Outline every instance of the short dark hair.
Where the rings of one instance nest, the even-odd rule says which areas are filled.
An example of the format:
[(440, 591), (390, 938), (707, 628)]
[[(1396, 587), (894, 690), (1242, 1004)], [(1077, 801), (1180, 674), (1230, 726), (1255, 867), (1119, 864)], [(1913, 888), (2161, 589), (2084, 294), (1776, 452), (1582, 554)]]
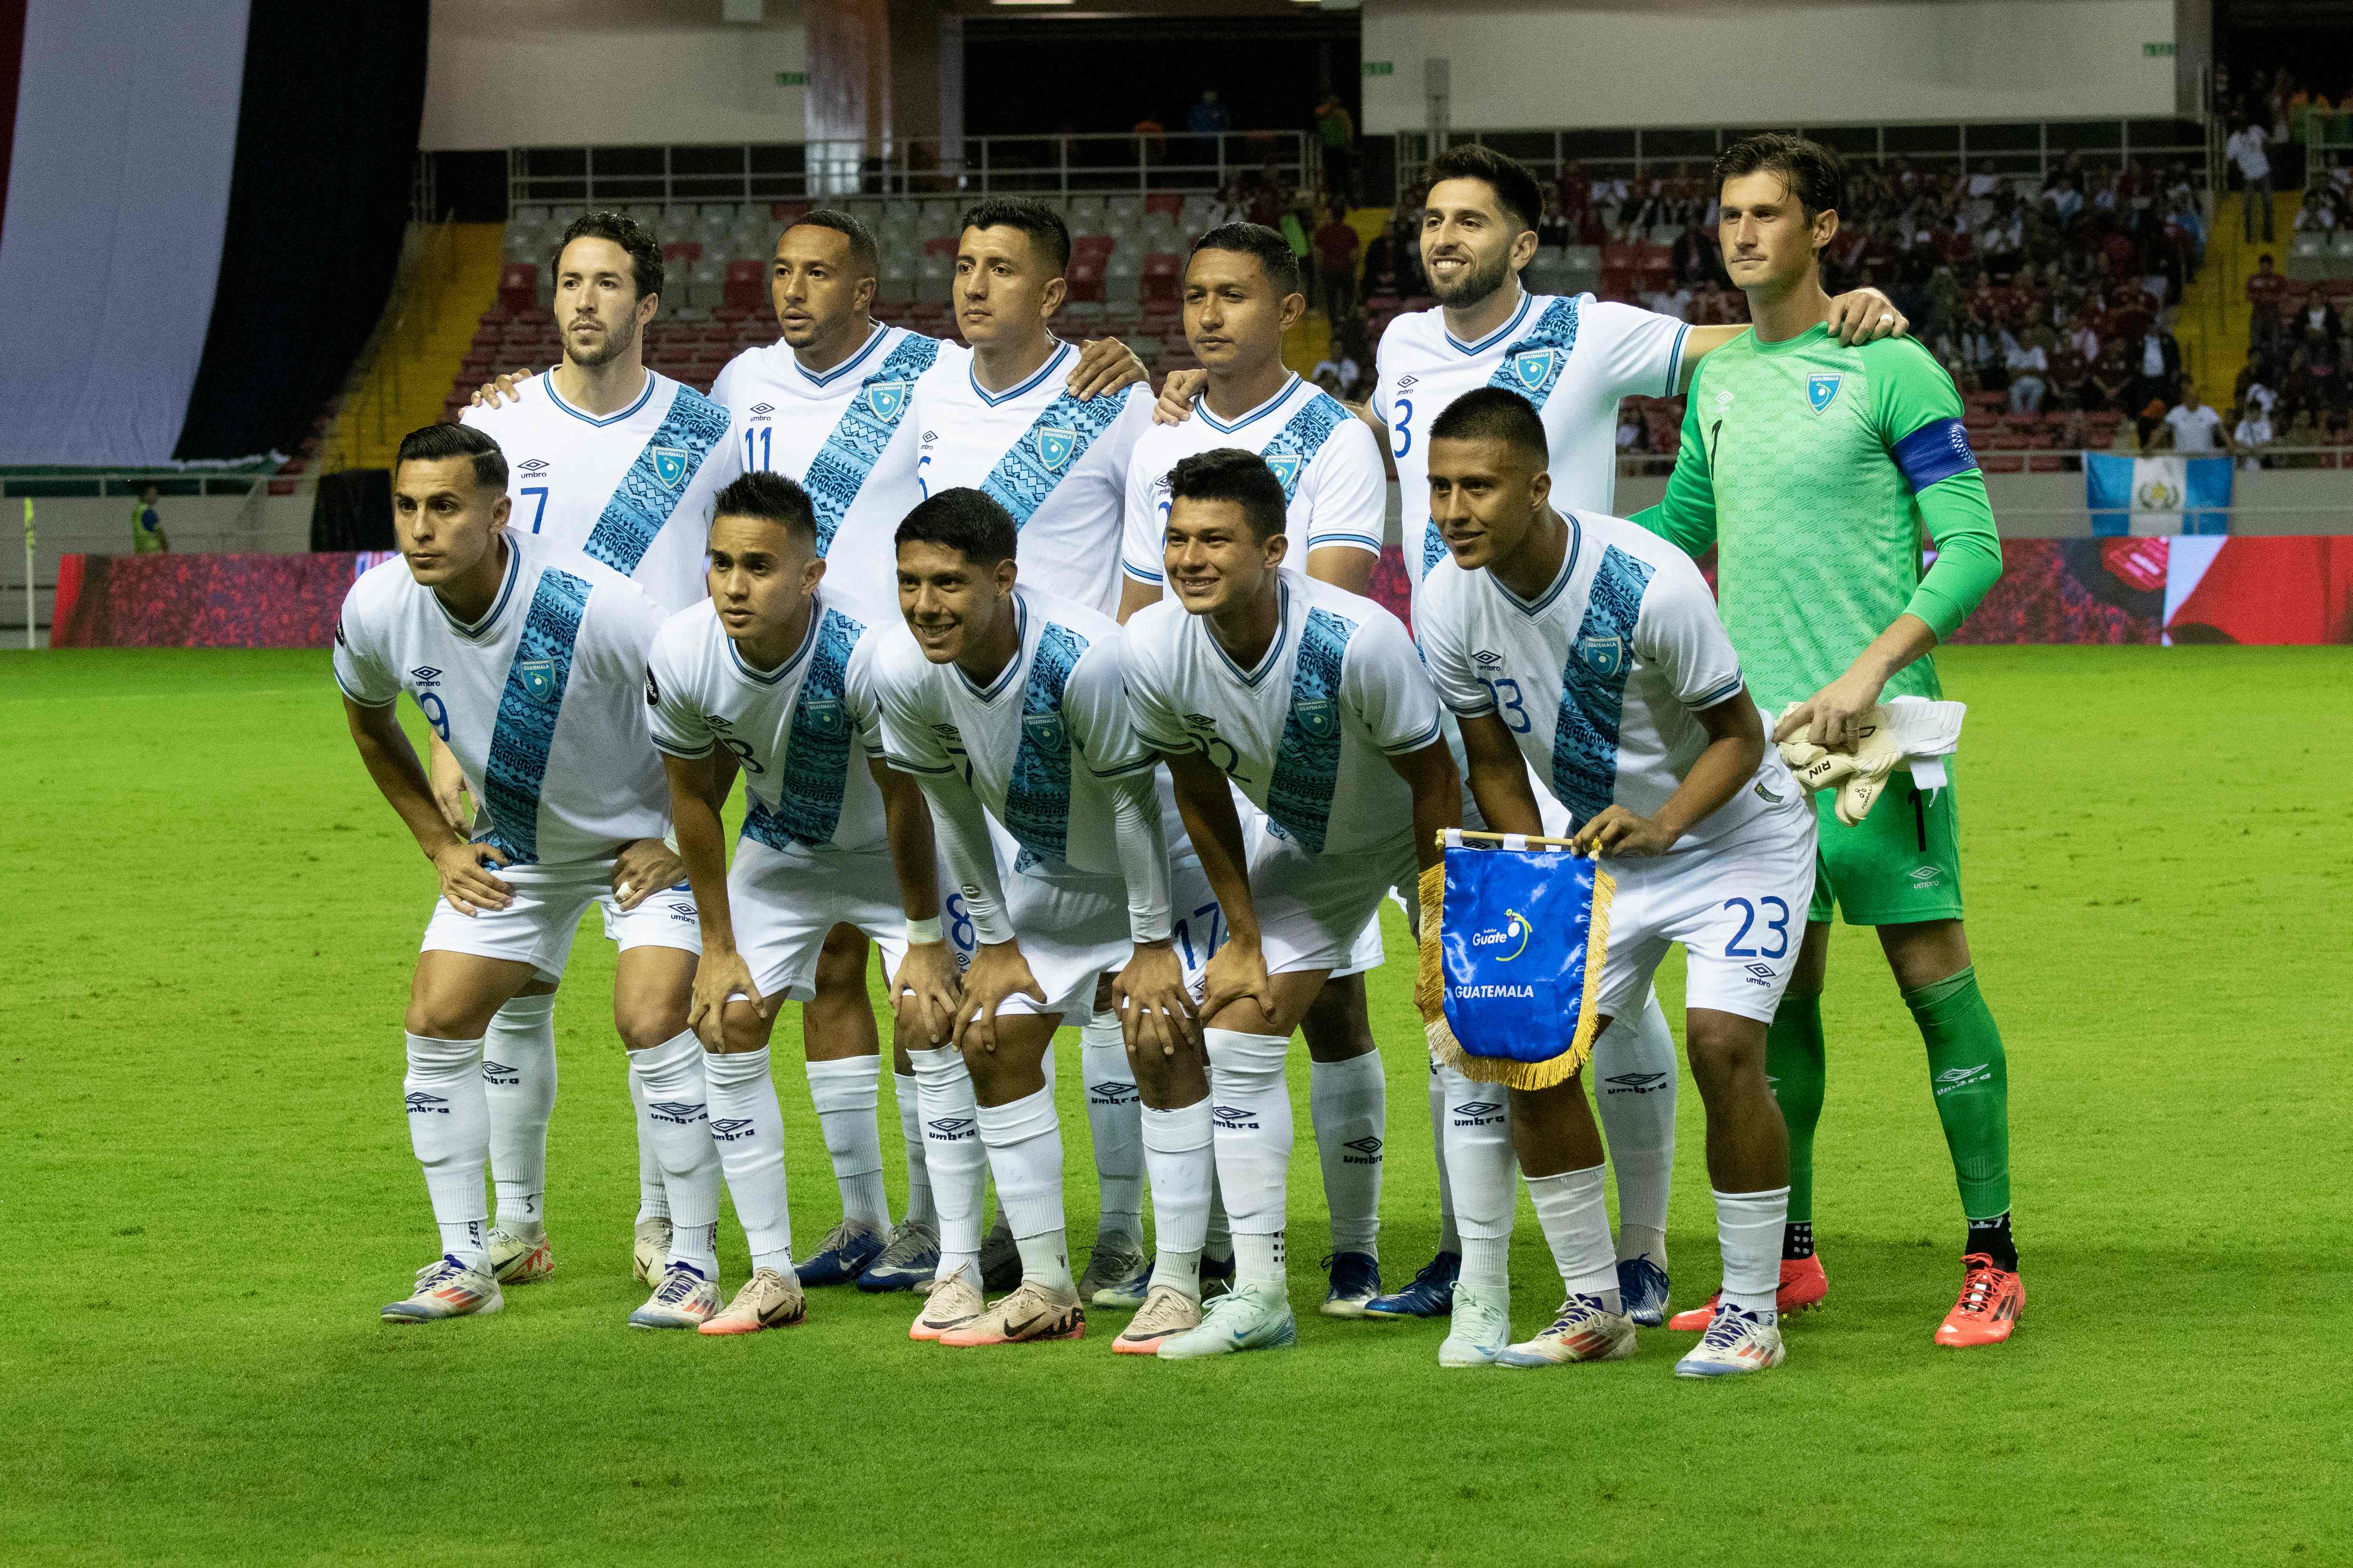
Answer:
[(1020, 230), (1029, 237), (1033, 247), (1049, 261), (1052, 275), (1060, 276), (1068, 268), (1072, 245), (1065, 220), (1053, 208), (1036, 199), (1018, 196), (997, 196), (985, 199), (965, 211), (958, 230), (1006, 226)]
[(784, 475), (765, 470), (750, 470), (740, 475), (716, 493), (712, 517), (744, 516), (778, 523), (796, 538), (815, 546), (818, 533), (812, 501), (802, 486)]
[(957, 551), (975, 565), (987, 569), (1017, 554), (1018, 528), (1008, 511), (997, 500), (976, 489), (961, 487), (944, 489), (927, 498), (908, 513), (895, 531), (894, 546), (918, 542)]
[(1497, 439), (1514, 448), (1535, 455), (1541, 468), (1549, 467), (1549, 444), (1545, 427), (1534, 406), (1524, 397), (1506, 388), (1488, 386), (1475, 389), (1458, 397), (1433, 419), (1427, 433), (1429, 441)]
[(810, 211), (789, 225), (787, 228), (808, 226), (825, 228), (843, 235), (849, 241), (851, 263), (861, 277), (879, 277), (879, 247), (872, 233), (863, 222), (849, 213), (830, 208), (819, 208)]
[(635, 286), (639, 298), (660, 294), (665, 279), (665, 268), (661, 247), (655, 235), (645, 225), (621, 212), (607, 210), (586, 213), (567, 226), (551, 262), (551, 277), (556, 273), (564, 249), (577, 237), (594, 237), (610, 241), (624, 249), (630, 258)]
[(410, 461), (435, 461), (470, 458), (476, 485), (504, 492), (508, 480), (508, 466), (501, 447), (491, 436), (476, 426), (452, 423), (429, 425), (412, 431), (403, 437), (396, 451), (396, 466)]
[(1261, 542), (1286, 531), (1287, 500), (1281, 482), (1259, 454), (1225, 447), (1197, 454), (1179, 460), (1168, 474), (1171, 505), (1181, 500), (1231, 502), (1240, 506), (1253, 537)]
[(1468, 143), (1450, 148), (1426, 165), (1423, 175), (1430, 187), (1446, 179), (1474, 179), (1488, 184), (1506, 215), (1516, 220), (1523, 230), (1535, 230), (1543, 215), (1544, 205), (1541, 187), (1532, 174), (1516, 161), (1482, 144)]
[(1730, 179), (1761, 172), (1779, 174), (1799, 203), (1809, 223), (1821, 212), (1841, 210), (1844, 204), (1847, 179), (1842, 161), (1833, 150), (1799, 135), (1778, 132), (1765, 132), (1746, 137), (1723, 149), (1714, 163), (1714, 176), (1718, 191)]
[(1299, 259), (1281, 233), (1264, 226), (1247, 222), (1229, 222), (1209, 229), (1194, 243), (1190, 254), (1196, 256), (1207, 248), (1250, 255), (1257, 258), (1274, 288), (1278, 298), (1302, 290)]

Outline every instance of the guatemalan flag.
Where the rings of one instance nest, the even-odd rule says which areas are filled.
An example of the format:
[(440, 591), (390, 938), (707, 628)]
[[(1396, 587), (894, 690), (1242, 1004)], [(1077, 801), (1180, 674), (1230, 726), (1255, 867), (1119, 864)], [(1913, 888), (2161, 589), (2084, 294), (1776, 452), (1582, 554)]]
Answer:
[(2228, 457), (2189, 458), (2175, 455), (2137, 458), (2088, 452), (2084, 458), (2087, 503), (2095, 536), (2197, 534), (2227, 534), (2232, 488), (2233, 460)]

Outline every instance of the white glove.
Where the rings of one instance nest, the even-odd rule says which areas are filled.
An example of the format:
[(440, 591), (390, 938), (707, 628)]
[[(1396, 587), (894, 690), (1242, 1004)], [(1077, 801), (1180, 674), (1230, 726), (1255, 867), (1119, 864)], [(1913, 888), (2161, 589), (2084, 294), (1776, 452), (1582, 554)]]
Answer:
[[(1889, 773), (1905, 757), (1904, 748), (1885, 706), (1874, 705), (1853, 721), (1855, 738), (1848, 749), (1831, 752), (1798, 735), (1778, 743), (1779, 753), (1802, 785), (1812, 792), (1835, 785), (1839, 791), (1834, 810), (1840, 821), (1852, 827), (1863, 820), (1883, 790)], [(1783, 710), (1782, 718), (1799, 705), (1794, 702)]]

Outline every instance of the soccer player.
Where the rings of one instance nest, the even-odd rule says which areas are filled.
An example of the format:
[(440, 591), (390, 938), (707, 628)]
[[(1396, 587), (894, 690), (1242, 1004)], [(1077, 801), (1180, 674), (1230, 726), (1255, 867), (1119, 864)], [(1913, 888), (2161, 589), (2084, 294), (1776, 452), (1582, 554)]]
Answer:
[[(1257, 452), (1268, 461), (1287, 491), (1287, 534), (1302, 541), (1306, 574), (1361, 595), (1368, 586), (1385, 529), (1387, 479), (1377, 441), (1345, 405), (1301, 380), (1282, 361), (1282, 336), (1304, 310), (1296, 258), (1280, 233), (1261, 226), (1234, 222), (1211, 230), (1195, 243), (1182, 291), (1187, 336), (1208, 376), (1194, 416), (1176, 424), (1155, 424), (1139, 438), (1128, 468), (1122, 620), (1161, 597), (1169, 470), (1183, 458), (1221, 447)], [(1377, 1243), (1386, 1116), (1386, 1084), (1368, 1018), (1363, 973), (1383, 960), (1377, 919), (1303, 1014), (1300, 1027), (1310, 1055), (1312, 1118), (1324, 1181), (1332, 1246), (1325, 1314), (1356, 1317), (1380, 1291)], [(1164, 808), (1183, 868), (1199, 865), (1174, 816), (1174, 796), (1164, 787)], [(1179, 908), (1177, 914), (1219, 931), (1213, 900), (1205, 909)]]
[[(508, 482), (514, 530), (562, 544), (634, 579), (664, 612), (676, 612), (705, 595), (702, 559), (713, 495), (741, 469), (725, 408), (643, 365), (642, 330), (659, 310), (664, 274), (660, 246), (645, 226), (617, 212), (586, 214), (567, 227), (554, 262), (554, 309), (563, 334), (563, 363), (512, 389), (503, 405), (470, 407), (461, 422), (489, 433), (509, 456)], [(546, 1134), (556, 1089), (552, 985), (535, 982), (501, 1010), (491, 1026), (491, 1112), (501, 1232), (527, 1239), (542, 1238)], [(656, 1150), (655, 1113), (634, 1091), (639, 1156), (640, 1199), (632, 1270), (650, 1282), (659, 1272), (671, 1221)], [(463, 832), (472, 814), (446, 746), (432, 745), (436, 796), (454, 827)], [(501, 1240), (503, 1279), (531, 1268), (538, 1249), (516, 1253)]]
[[(1155, 755), (1134, 733), (1122, 689), (1119, 629), (1107, 615), (1017, 583), (1018, 525), (1004, 507), (980, 489), (941, 489), (910, 513), (897, 532), (901, 601), (910, 636), (893, 638), (877, 658), (874, 678), (892, 764), (918, 777), (979, 942), (963, 982), (953, 1045), (912, 1052), (940, 1207), (942, 1258), (936, 1281), (910, 1336), (958, 1348), (1083, 1337), (1085, 1308), (1071, 1274), (1064, 1234), (1060, 1126), (1044, 1066), (1055, 1026), (1093, 1012), (1101, 976), (1114, 968), (1113, 1004), (1135, 1029), (1139, 1054), (1160, 1047), (1194, 1016), (1170, 933), (1170, 860), (1152, 786)], [(985, 1156), (1022, 1260), (1020, 1287), (987, 1306), (978, 1266), (980, 1167)], [(1162, 1198), (1160, 1243), (1172, 1287), (1197, 1264), (1208, 1197), (1201, 1145), (1194, 1145), (1198, 1213)], [(1011, 886), (999, 872), (991, 826), (1011, 842)], [(1138, 1320), (1158, 1318), (1150, 1299)]]
[[(649, 877), (629, 883), (631, 847), (661, 849), (665, 797), (645, 722), (646, 656), (663, 613), (638, 587), (612, 568), (511, 526), (505, 458), (489, 435), (462, 426), (432, 426), (402, 440), (395, 477), (395, 518), (403, 560), (372, 568), (349, 592), (339, 619), (332, 662), (354, 742), (373, 779), (435, 867), (443, 896), (427, 927), (406, 1018), (406, 1111), (442, 1241), (440, 1259), (419, 1272), (415, 1294), (383, 1310), (387, 1321), (416, 1322), (498, 1310), (503, 1300), (493, 1268), (482, 1178), (494, 1147), (483, 1039), (494, 1013), (529, 984), (560, 978), (582, 913), (596, 905), (619, 951), (614, 1009), (635, 1082), (651, 1107), (672, 1235), (654, 1297), (629, 1320), (637, 1327), (691, 1327), (714, 1310), (719, 1164), (705, 1111), (701, 1048), (686, 1021), (699, 943), (693, 901)], [(457, 758), (489, 821), (472, 839), (449, 826), (393, 709), (406, 690)]]
[[(1185, 824), (1227, 921), (1228, 942), (1208, 963), (1202, 1003), (1218, 1172), (1236, 1244), (1237, 1286), (1212, 1303), (1199, 1328), (1162, 1343), (1163, 1358), (1181, 1359), (1293, 1344), (1296, 1331), (1284, 1284), (1283, 1232), (1293, 1121), (1283, 1071), (1291, 1032), (1331, 971), (1341, 967), (1390, 887), (1416, 885), (1419, 868), (1435, 858), (1437, 832), (1460, 823), (1460, 783), (1442, 732), (1437, 698), (1405, 627), (1378, 605), (1284, 568), (1288, 496), (1265, 460), (1246, 451), (1217, 450), (1186, 458), (1172, 470), (1164, 571), (1176, 598), (1141, 609), (1125, 628), (1126, 681), (1139, 731), (1167, 761)], [(1235, 788), (1267, 815), (1263, 829), (1247, 847), (1232, 797)]]
[[(1461, 721), (1473, 792), (1490, 828), (1513, 835), (1545, 831), (1527, 771), (1536, 768), (1577, 821), (1576, 845), (1608, 860), (1616, 881), (1606, 963), (1591, 1001), (1602, 1026), (1641, 1002), (1670, 942), (1686, 949), (1687, 1055), (1704, 1101), (1725, 1282), (1705, 1336), (1675, 1369), (1683, 1376), (1736, 1375), (1779, 1364), (1776, 1249), (1788, 1198), (1786, 1133), (1764, 1075), (1765, 1031), (1796, 961), (1790, 918), (1811, 888), (1811, 815), (1766, 731), (1699, 571), (1653, 536), (1619, 518), (1556, 510), (1549, 503), (1547, 433), (1528, 401), (1506, 388), (1479, 388), (1458, 398), (1428, 426), (1430, 505), (1451, 555), (1428, 574), (1421, 601), (1421, 645), (1441, 694)], [(1602, 1153), (1579, 1075), (1545, 1090), (1509, 1089), (1512, 1140), (1567, 1293), (1553, 1323), (1526, 1342), (1509, 1345), (1508, 1241), (1470, 1242), (1440, 1364), (1539, 1366), (1632, 1354), (1636, 1327), (1624, 1312), (1602, 1190)]]
[[(805, 1307), (791, 1248), (779, 1106), (769, 1069), (768, 1041), (778, 1001), (810, 997), (821, 944), (835, 925), (849, 924), (879, 943), (902, 1021), (934, 1044), (948, 1033), (955, 994), (955, 964), (941, 931), (930, 819), (918, 785), (884, 764), (871, 669), (888, 623), (869, 623), (867, 607), (825, 588), (816, 510), (803, 489), (782, 475), (753, 471), (720, 491), (709, 544), (712, 597), (670, 618), (649, 656), (647, 691), (654, 744), (663, 752), (680, 850), (695, 891), (702, 940), (691, 1018), (705, 1046), (712, 1133), (753, 1254), (754, 1273), (725, 1310), (700, 1326), (706, 1334), (746, 1333), (800, 1321)], [(749, 797), (742, 843), (730, 871), (721, 824), (720, 752), (737, 759)]]
[[(1802, 735), (1833, 750), (1852, 744), (1858, 718), (1886, 696), (1941, 694), (1930, 651), (1965, 620), (2000, 574), (2000, 543), (1952, 380), (1915, 342), (1841, 344), (1820, 282), (1819, 254), (1837, 232), (1844, 174), (1834, 153), (1798, 137), (1766, 134), (1739, 141), (1718, 158), (1723, 253), (1733, 281), (1746, 293), (1755, 327), (1707, 361), (1694, 386), (1666, 500), (1635, 519), (1694, 555), (1716, 547), (1724, 622), (1768, 712), (1799, 704), (1775, 725), (1776, 740)], [(1963, 1287), (1935, 1342), (1965, 1347), (2006, 1340), (2024, 1303), (2010, 1215), (2006, 1067), (2001, 1036), (1978, 987), (1963, 925), (1955, 788), (1922, 792), (1900, 770), (1871, 814), (1852, 827), (1837, 821), (1827, 793), (1820, 799), (1820, 859), (1798, 966), (1768, 1039), (1767, 1064), (1790, 1132), (1792, 1194), (1783, 1253), (1783, 1300), (1792, 1307), (1820, 1300), (1828, 1286), (1812, 1237), (1812, 1142), (1824, 1095), (1825, 1048), (1820, 1007), (1831, 912), (1874, 929), (1926, 1048), (1929, 1084), (1954, 1165), (1964, 1215)], [(1936, 544), (1936, 563), (1921, 572), (1921, 533)]]

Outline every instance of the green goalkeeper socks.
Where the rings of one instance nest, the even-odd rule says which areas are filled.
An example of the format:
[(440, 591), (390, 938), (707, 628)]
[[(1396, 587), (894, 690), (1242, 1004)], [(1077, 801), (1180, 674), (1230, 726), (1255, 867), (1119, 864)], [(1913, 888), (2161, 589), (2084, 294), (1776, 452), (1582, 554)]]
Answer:
[(1991, 1219), (2010, 1208), (2006, 1062), (2000, 1031), (1976, 984), (1973, 965), (1940, 982), (1902, 993), (1926, 1044), (1932, 1089), (1953, 1163), (1966, 1217)]
[(1771, 1089), (1787, 1124), (1788, 1154), (1788, 1224), (1810, 1226), (1813, 1216), (1811, 1205), (1813, 1142), (1825, 1099), (1826, 1061), (1820, 993), (1786, 992), (1767, 1035), (1766, 1069)]

